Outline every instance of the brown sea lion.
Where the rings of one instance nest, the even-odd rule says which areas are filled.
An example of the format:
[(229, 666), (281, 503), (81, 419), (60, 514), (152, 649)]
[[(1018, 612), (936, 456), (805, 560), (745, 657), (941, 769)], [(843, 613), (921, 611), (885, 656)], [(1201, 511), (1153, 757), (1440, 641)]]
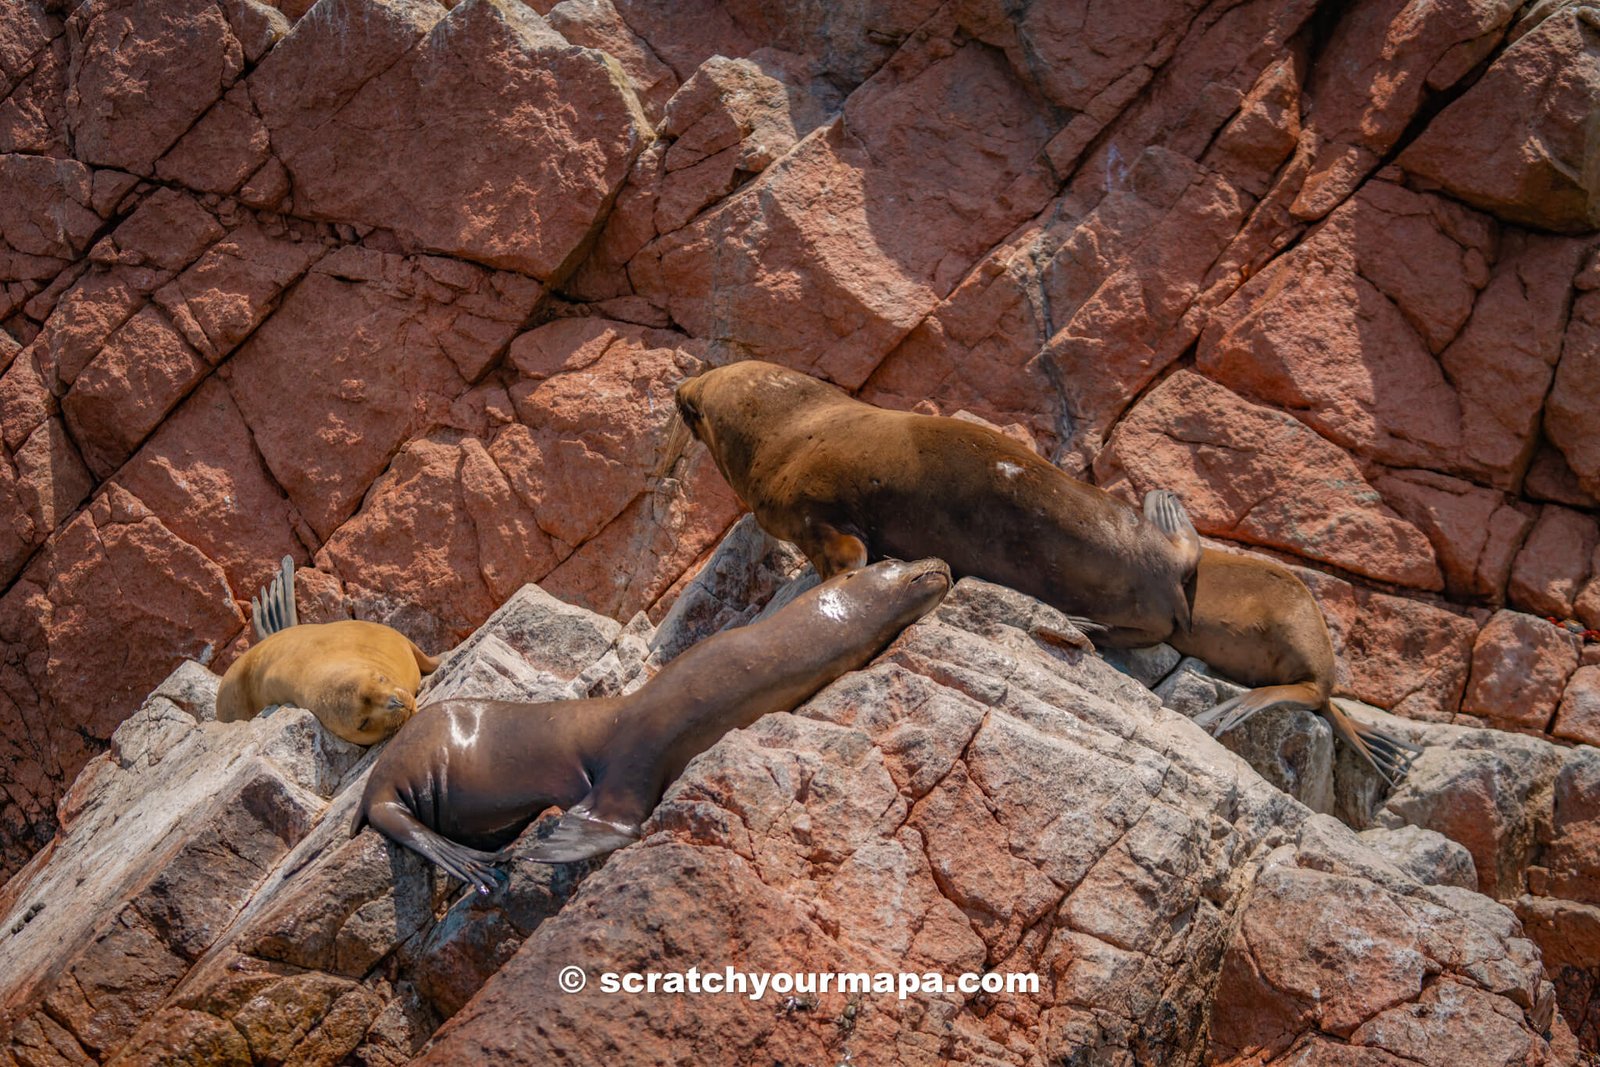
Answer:
[(426, 707), (403, 728), (375, 762), (351, 826), (352, 835), (368, 824), (486, 894), (493, 889), (495, 855), (548, 806), (567, 808), (553, 833), (528, 854), (540, 862), (568, 862), (600, 855), (639, 838), (640, 826), (688, 762), (731, 730), (744, 727), (770, 712), (791, 710), (839, 676), (864, 665), (904, 628), (937, 605), (951, 586), (948, 568), (936, 559), (910, 563), (888, 561), (840, 575), (802, 594), (764, 619), (711, 636), (683, 652), (642, 687), (626, 696), (533, 704), (477, 699), (450, 699)]
[(397, 631), (378, 623), (356, 620), (300, 625), (294, 605), (293, 560), (286, 556), (271, 586), (252, 599), (252, 621), (258, 641), (226, 671), (217, 691), (217, 719), (222, 722), (248, 720), (270, 705), (287, 704), (311, 710), (328, 730), (353, 743), (370, 745), (391, 735), (415, 713), (415, 696), (423, 676), (436, 669), (438, 662)]
[(748, 360), (713, 369), (678, 386), (678, 409), (693, 435), (708, 446), (725, 478), (769, 534), (796, 543), (823, 576), (865, 564), (870, 558), (934, 556), (946, 560), (956, 577), (975, 576), (1020, 590), (1073, 615), (1087, 616), (1108, 625), (1148, 629), (1187, 628), (1190, 584), (1201, 544), (1176, 495), (1160, 490), (1146, 496), (1143, 514), (1102, 490), (1071, 478), (1030, 450), (997, 431), (967, 421), (886, 410), (853, 399), (832, 385), (774, 364)]
[(1372, 765), (1392, 785), (1404, 774), (1419, 749), (1349, 718), (1331, 700), (1336, 662), (1323, 612), (1305, 584), (1288, 569), (1270, 560), (1205, 548), (1197, 568), (1191, 628), (1187, 630), (1110, 628), (1082, 619), (1074, 619), (1098, 646), (1124, 648), (1144, 647), (1165, 641), (1180, 652), (1203, 660), (1226, 677), (1253, 688), (1198, 715), (1194, 721), (1219, 736), (1270, 706), (1290, 706), (1318, 712), (1327, 718), (1337, 734)]

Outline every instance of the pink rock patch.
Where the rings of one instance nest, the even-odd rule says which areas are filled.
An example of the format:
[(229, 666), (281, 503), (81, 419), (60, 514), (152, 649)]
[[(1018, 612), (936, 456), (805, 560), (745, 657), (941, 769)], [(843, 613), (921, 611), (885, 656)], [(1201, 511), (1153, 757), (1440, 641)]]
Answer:
[[(394, 230), (427, 249), (548, 279), (570, 271), (569, 258), (593, 230), (651, 131), (616, 61), (596, 51), (573, 48), (530, 8), (487, 0), (467, 0), (444, 17), (404, 56), (345, 98), (332, 97), (326, 84), (288, 82), (284, 68), (296, 61), (317, 70), (350, 44), (329, 38), (339, 30), (302, 22), (280, 47), (291, 56), (267, 74), (270, 86), (260, 101), (275, 146), (292, 179), (296, 213)], [(276, 136), (304, 110), (327, 115), (320, 128)], [(345, 160), (405, 159), (404, 168), (343, 165)], [(424, 124), (411, 118), (424, 110), (430, 117)]]
[(1462, 703), (1462, 713), (1487, 719), (1499, 725), (1544, 730), (1549, 726), (1568, 681), (1580, 662), (1578, 638), (1540, 618), (1512, 611), (1499, 611), (1490, 619), (1479, 635), (1473, 649), (1471, 678)]
[(1580, 666), (1571, 676), (1562, 695), (1551, 732), (1556, 736), (1600, 747), (1600, 666)]
[(1291, 416), (1249, 402), (1194, 372), (1178, 371), (1150, 393), (1122, 420), (1095, 469), (1099, 482), (1107, 488), (1137, 496), (1156, 487), (1177, 491), (1198, 528), (1204, 533), (1280, 549), (1378, 579), (1425, 589), (1439, 589), (1443, 584), (1434, 551), (1421, 531), (1386, 508), (1350, 456)]
[(244, 67), (243, 49), (214, 0), (116, 0), (76, 10), (68, 21), (74, 76), (68, 99), (68, 118), (78, 156), (87, 162), (150, 175), (157, 159), (221, 97)]
[[(629, 268), (635, 285), (695, 335), (821, 375), (853, 389), (862, 383), (885, 353), (951, 288), (984, 250), (1039, 205), (1042, 191), (1029, 184), (1037, 175), (1036, 153), (1049, 133), (1044, 114), (1002, 63), (980, 45), (969, 44), (939, 60), (925, 60), (903, 74), (881, 76), (855, 96), (843, 119), (813, 133), (754, 182), (696, 222), (647, 246)], [(928, 243), (929, 233), (961, 234), (954, 242)]]

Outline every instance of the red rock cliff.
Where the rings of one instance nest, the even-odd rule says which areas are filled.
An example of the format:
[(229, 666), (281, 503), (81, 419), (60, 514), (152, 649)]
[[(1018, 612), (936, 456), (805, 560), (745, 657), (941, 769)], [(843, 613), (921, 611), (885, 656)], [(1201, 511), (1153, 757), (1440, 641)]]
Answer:
[(249, 593), (285, 552), (297, 560), (317, 618), (349, 612), (395, 624), (435, 651), (459, 641), (526, 581), (613, 617), (659, 611), (739, 510), (701, 450), (668, 451), (672, 386), (707, 363), (753, 354), (825, 376), (879, 404), (969, 412), (1024, 432), (1067, 469), (1121, 492), (1177, 488), (1203, 531), (1303, 562), (1338, 634), (1348, 692), (1403, 715), (1600, 739), (1600, 672), (1593, 649), (1541, 616), (1599, 624), (1600, 270), (1595, 231), (1600, 22), (1585, 4), (1499, 0), (1186, 0), (1096, 5), (913, 0), (847, 5), (726, 0), (465, 0), (282, 0), (0, 0), (0, 575), (0, 872), (11, 872), (55, 832), (57, 802), (77, 771), (183, 656), (236, 654)]

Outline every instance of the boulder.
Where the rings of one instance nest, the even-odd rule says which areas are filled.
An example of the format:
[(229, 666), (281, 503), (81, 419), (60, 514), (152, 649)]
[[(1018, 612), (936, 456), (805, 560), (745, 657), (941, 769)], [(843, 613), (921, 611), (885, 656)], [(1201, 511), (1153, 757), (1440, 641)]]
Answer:
[(1286, 550), (1375, 578), (1424, 589), (1441, 588), (1442, 579), (1433, 549), (1421, 531), (1392, 512), (1366, 483), (1352, 458), (1300, 421), (1274, 409), (1250, 403), (1227, 388), (1191, 371), (1179, 370), (1142, 398), (1121, 423), (1095, 467), (1100, 484), (1135, 498), (1156, 487), (1177, 491), (1200, 532)]
[(1600, 207), (1593, 180), (1600, 169), (1600, 147), (1595, 144), (1591, 104), (1600, 86), (1600, 64), (1593, 42), (1600, 26), (1592, 9), (1579, 5), (1553, 5), (1541, 11), (1542, 21), (1515, 40), (1464, 95), (1447, 107), (1399, 157), (1398, 162), (1406, 171), (1502, 218), (1531, 227), (1566, 232), (1589, 231), (1600, 225)]

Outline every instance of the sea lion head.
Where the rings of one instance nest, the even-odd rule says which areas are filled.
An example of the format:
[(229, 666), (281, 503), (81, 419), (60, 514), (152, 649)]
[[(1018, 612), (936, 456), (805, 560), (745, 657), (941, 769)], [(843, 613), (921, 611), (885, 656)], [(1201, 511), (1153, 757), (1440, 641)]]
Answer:
[(867, 657), (888, 644), (902, 629), (936, 607), (949, 591), (952, 581), (950, 569), (942, 560), (931, 558), (912, 562), (885, 560), (837, 575), (806, 593), (817, 616), (828, 625), (828, 630), (864, 647), (872, 646)]
[(675, 396), (678, 412), (693, 436), (708, 447), (729, 484), (740, 492), (760, 444), (796, 412), (820, 402), (843, 399), (846, 395), (834, 386), (788, 367), (756, 360), (745, 360), (714, 368), (678, 385)]
[(353, 739), (362, 744), (372, 744), (391, 735), (416, 712), (415, 695), (379, 672), (369, 671), (357, 682), (354, 698), (350, 703)]

